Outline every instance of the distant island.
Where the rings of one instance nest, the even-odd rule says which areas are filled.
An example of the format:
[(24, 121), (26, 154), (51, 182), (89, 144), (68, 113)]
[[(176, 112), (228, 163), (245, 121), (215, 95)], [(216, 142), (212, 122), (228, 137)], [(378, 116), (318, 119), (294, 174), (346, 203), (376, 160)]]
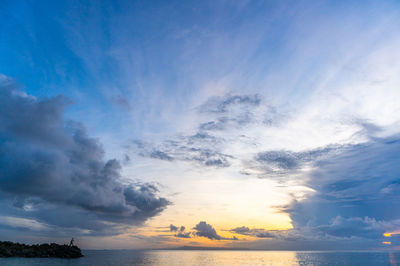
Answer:
[(36, 257), (43, 258), (78, 258), (83, 257), (80, 248), (74, 245), (60, 245), (55, 243), (47, 244), (27, 245), (25, 244), (15, 243), (8, 241), (0, 241), (0, 258), (9, 257), (21, 257), (32, 258)]

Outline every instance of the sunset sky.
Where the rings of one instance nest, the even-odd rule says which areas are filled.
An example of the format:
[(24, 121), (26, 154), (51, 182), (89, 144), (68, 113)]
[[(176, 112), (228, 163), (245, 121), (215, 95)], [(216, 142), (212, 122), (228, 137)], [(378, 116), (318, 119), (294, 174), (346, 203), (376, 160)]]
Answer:
[(400, 249), (400, 1), (394, 1), (41, 1), (6, 1), (0, 6), (0, 178), (0, 239), (30, 243), (55, 241), (68, 242), (72, 236), (82, 248), (102, 249), (107, 248), (174, 248), (188, 246), (265, 249)]

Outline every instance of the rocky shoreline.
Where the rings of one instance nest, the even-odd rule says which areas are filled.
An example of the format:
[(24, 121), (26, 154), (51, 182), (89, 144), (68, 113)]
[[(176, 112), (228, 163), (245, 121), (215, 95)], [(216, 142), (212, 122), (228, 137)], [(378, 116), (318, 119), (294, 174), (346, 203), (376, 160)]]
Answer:
[(49, 244), (45, 244), (29, 245), (4, 241), (5, 242), (0, 241), (0, 258), (9, 257), (21, 257), (32, 258), (36, 257), (43, 258), (78, 258), (83, 257), (80, 248), (74, 245), (71, 246), (67, 245), (61, 245), (53, 243)]

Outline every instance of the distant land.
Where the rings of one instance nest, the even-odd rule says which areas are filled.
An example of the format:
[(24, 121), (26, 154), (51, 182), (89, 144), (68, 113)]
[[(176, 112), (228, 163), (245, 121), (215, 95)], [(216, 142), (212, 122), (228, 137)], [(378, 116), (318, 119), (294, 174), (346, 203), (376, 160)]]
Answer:
[(21, 257), (32, 258), (36, 257), (43, 258), (78, 258), (83, 257), (80, 248), (74, 245), (60, 245), (55, 243), (47, 244), (26, 245), (26, 244), (15, 243), (8, 241), (0, 241), (0, 257)]

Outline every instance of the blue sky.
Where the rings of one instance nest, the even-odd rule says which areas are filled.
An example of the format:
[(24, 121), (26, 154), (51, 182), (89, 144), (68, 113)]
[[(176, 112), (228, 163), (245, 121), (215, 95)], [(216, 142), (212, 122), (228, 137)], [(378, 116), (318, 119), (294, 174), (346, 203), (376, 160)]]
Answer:
[[(198, 2), (164, 1), (5, 1), (0, 10), (4, 22), (0, 26), (1, 115), (0, 120), (0, 178), (1, 232), (13, 241), (59, 240), (74, 235), (79, 243), (88, 248), (119, 248), (172, 247), (187, 245), (290, 249), (307, 248), (361, 248), (389, 248), (396, 245), (396, 232), (400, 230), (400, 220), (396, 207), (398, 188), (398, 147), (400, 96), (398, 72), (400, 65), (399, 3), (395, 1), (253, 1), (204, 1)], [(69, 218), (59, 222), (57, 210), (62, 210)], [(384, 234), (392, 233), (388, 242)]]

